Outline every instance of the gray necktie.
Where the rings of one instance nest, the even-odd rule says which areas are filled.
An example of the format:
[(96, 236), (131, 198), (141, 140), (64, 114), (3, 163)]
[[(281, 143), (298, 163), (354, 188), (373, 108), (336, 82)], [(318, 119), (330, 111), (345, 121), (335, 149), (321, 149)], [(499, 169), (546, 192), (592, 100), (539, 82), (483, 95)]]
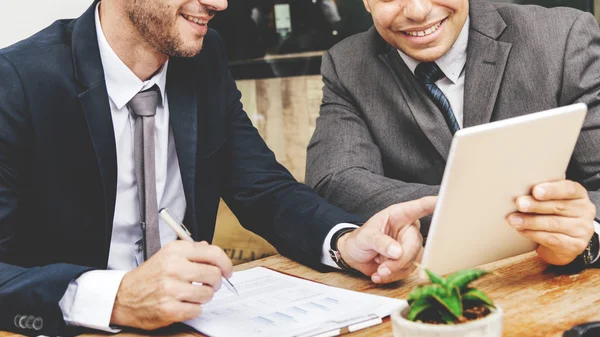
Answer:
[(140, 205), (140, 213), (144, 238), (144, 244), (145, 260), (149, 258), (161, 248), (159, 228), (158, 225), (158, 206), (156, 190), (155, 161), (155, 143), (154, 139), (155, 131), (155, 119), (156, 109), (160, 98), (158, 88), (155, 86), (150, 89), (136, 94), (129, 104), (135, 119), (134, 149), (135, 169)]

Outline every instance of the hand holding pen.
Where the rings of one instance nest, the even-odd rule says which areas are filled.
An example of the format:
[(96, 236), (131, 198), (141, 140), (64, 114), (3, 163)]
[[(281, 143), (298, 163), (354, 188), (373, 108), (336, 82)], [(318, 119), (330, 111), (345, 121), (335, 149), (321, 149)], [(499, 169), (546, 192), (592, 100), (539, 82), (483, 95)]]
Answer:
[(222, 249), (204, 242), (190, 242), (184, 239), (171, 242), (164, 246), (150, 258), (138, 267), (126, 273), (121, 280), (116, 296), (110, 321), (110, 325), (127, 326), (147, 330), (151, 330), (198, 317), (202, 312), (202, 305), (211, 301), (216, 291), (224, 284), (223, 277), (231, 277), (233, 270), (232, 262)]
[[(159, 213), (160, 217), (174, 230), (180, 239), (186, 241), (190, 242), (194, 242), (189, 231), (183, 224), (178, 221), (172, 216), (167, 208), (162, 208)], [(223, 283), (228, 290), (238, 295), (239, 295), (238, 291), (234, 286), (227, 278), (223, 277)]]

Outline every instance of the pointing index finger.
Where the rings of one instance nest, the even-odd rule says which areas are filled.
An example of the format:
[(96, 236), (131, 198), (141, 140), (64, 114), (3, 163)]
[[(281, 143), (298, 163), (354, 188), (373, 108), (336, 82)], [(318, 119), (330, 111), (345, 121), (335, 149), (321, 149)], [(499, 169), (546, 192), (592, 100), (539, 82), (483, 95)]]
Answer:
[(413, 223), (416, 220), (433, 213), (438, 197), (430, 196), (403, 203), (393, 205), (387, 208), (390, 222), (401, 222), (407, 224)]

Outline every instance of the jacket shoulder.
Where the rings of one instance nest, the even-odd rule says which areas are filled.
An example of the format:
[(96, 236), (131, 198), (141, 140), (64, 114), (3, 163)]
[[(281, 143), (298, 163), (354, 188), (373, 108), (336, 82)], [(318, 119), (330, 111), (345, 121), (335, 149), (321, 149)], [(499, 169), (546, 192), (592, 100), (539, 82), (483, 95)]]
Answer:
[(73, 19), (68, 19), (64, 20), (59, 20), (42, 30), (27, 38), (7, 47), (0, 49), (0, 55), (10, 59), (17, 59), (23, 55), (37, 54), (49, 48), (56, 46), (65, 46), (70, 47), (73, 28), (75, 20)]
[(592, 22), (595, 27), (590, 26), (590, 31), (598, 29), (598, 25), (591, 14), (576, 9), (563, 7), (547, 8), (535, 5), (505, 4), (494, 4), (499, 14), (508, 26), (498, 40), (511, 43), (513, 47), (512, 53), (527, 55), (534, 53), (541, 64), (545, 60), (553, 60), (557, 62), (561, 61), (567, 44), (572, 40), (571, 31), (580, 18), (589, 16), (589, 20), (580, 22), (587, 25), (587, 21)]
[(524, 20), (536, 20), (556, 18), (562, 18), (560, 19), (569, 18), (574, 19), (584, 13), (583, 11), (575, 8), (567, 7), (554, 7), (550, 8), (537, 5), (531, 5), (508, 3), (499, 3), (495, 2), (494, 5), (503, 18), (508, 18)]
[(342, 40), (329, 49), (329, 52), (333, 58), (341, 57), (350, 58), (361, 58), (366, 53), (377, 54), (381, 49), (385, 47), (387, 43), (381, 38), (374, 26), (373, 25), (370, 29), (364, 32), (353, 35)]
[(391, 46), (381, 38), (375, 27), (371, 27), (369, 30), (349, 37), (339, 42), (328, 50), (331, 61), (339, 71), (344, 71), (345, 68), (356, 72), (366, 68), (372, 63), (378, 61), (379, 55), (390, 50)]
[(529, 5), (502, 3), (493, 3), (502, 18), (507, 24), (510, 30), (518, 30), (523, 33), (530, 32), (534, 34), (542, 35), (546, 34), (553, 35), (563, 32), (568, 32), (575, 21), (581, 16), (590, 14), (577, 9), (565, 7), (560, 7), (548, 8), (537, 5)]

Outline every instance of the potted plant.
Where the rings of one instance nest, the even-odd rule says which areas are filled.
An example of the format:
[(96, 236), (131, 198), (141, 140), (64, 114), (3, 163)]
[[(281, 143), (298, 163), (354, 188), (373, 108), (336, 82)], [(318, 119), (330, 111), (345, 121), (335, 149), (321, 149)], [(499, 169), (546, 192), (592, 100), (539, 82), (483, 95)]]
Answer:
[(470, 283), (487, 274), (487, 271), (475, 270), (466, 270), (460, 271), (443, 278), (428, 270), (425, 270), (432, 284), (418, 286), (411, 291), (406, 304), (391, 314), (394, 337), (428, 337), (432, 336), (445, 337), (502, 337), (502, 310), (494, 305), (490, 298), (480, 290), (468, 286)]

